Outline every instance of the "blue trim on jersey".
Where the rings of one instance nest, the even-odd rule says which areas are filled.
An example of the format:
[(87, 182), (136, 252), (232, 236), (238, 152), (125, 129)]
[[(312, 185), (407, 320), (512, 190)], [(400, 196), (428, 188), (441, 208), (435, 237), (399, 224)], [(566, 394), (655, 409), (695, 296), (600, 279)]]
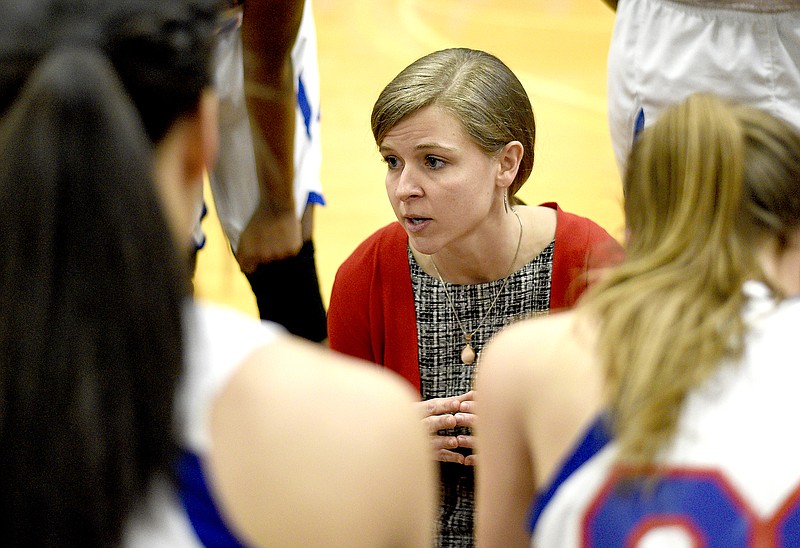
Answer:
[(635, 143), (640, 134), (644, 129), (645, 125), (645, 116), (643, 108), (640, 108), (635, 121), (634, 126), (633, 136), (633, 140)]
[(244, 547), (227, 527), (214, 503), (202, 470), (200, 460), (195, 454), (188, 452), (183, 452), (179, 458), (178, 471), (179, 495), (195, 533), (204, 546), (244, 548)]
[[(205, 234), (201, 229), (201, 241), (194, 240), (195, 252), (196, 253), (205, 247), (207, 239)], [(197, 222), (200, 223), (206, 217), (208, 213), (208, 209), (205, 200), (202, 205), (202, 209), (199, 221)]]
[(314, 204), (325, 206), (326, 204), (324, 197), (320, 194), (314, 191), (309, 191), (307, 199), (307, 205)]
[(199, 251), (205, 247), (207, 240), (207, 239), (204, 232), (202, 235), (202, 240), (198, 242), (195, 239), (194, 244), (195, 248), (195, 252)]
[(305, 88), (303, 81), (302, 74), (299, 74), (298, 79), (297, 104), (302, 114), (307, 137), (310, 141), (312, 139), (311, 130), (312, 110)]
[(541, 492), (535, 499), (529, 514), (529, 531), (533, 531), (544, 509), (553, 497), (560, 486), (580, 467), (600, 451), (611, 439), (607, 416), (603, 413), (589, 426), (579, 444), (570, 456), (562, 465), (547, 491)]

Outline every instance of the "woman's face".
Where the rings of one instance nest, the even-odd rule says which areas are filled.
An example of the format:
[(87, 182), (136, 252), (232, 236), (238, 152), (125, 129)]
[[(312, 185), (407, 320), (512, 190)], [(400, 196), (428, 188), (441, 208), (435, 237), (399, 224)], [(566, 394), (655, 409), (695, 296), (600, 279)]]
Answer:
[(379, 149), (388, 167), (386, 182), (388, 196), (397, 218), (403, 225), (415, 250), (425, 254), (433, 254), (447, 245), (476, 234), (489, 219), (489, 212), (501, 210), (504, 189), (496, 184), (499, 170), (499, 160), (486, 154), (474, 143), (454, 116), (438, 106), (428, 106), (402, 119), (386, 135)]

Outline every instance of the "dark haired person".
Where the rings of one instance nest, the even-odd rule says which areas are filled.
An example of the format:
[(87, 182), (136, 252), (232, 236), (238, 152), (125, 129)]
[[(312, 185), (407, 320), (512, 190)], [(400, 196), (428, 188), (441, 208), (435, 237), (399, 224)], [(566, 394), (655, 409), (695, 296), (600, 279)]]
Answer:
[(281, 324), (290, 332), (315, 342), (327, 340), (327, 319), (318, 280), (313, 235), (315, 206), (324, 204), (320, 174), (322, 155), (320, 128), (320, 96), (316, 30), (311, 0), (240, 0), (223, 14), (217, 38), (215, 79), (220, 101), (220, 146), (218, 164), (208, 177), (217, 215), (240, 267), (250, 283), (261, 318)]
[[(426, 435), (410, 408), (413, 398), (404, 382), (289, 335), (280, 327), (192, 300), (187, 267), (196, 192), (206, 167), (213, 165), (217, 142), (216, 98), (211, 85), (210, 65), (219, 6), (207, 0), (1, 0), (0, 33), (0, 266), (0, 506), (4, 542), (16, 546), (359, 545), (423, 545), (429, 540), (435, 488)], [(384, 449), (398, 433), (412, 441), (386, 460)]]

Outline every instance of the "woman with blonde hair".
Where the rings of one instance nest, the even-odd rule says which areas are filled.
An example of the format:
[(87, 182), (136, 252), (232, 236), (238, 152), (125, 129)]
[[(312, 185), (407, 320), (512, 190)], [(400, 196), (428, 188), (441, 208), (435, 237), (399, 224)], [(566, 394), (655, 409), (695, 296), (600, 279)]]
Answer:
[(512, 71), (498, 58), (484, 51), (456, 48), (429, 53), (402, 70), (381, 92), (372, 111), (372, 129), (376, 144), (387, 166), (385, 189), (398, 220), (376, 231), (355, 250), (337, 272), (329, 305), (329, 335), (331, 348), (370, 361), (400, 373), (419, 390), (426, 421), (440, 467), (443, 491), (439, 522), (439, 546), (471, 546), (473, 541), (473, 467), (478, 457), (472, 453), (471, 427), (475, 416), (472, 379), (483, 345), (498, 329), (521, 318), (572, 306), (587, 287), (590, 269), (603, 263), (620, 246), (606, 231), (591, 220), (564, 211), (554, 203), (524, 206), (515, 197), (534, 169), (535, 114), (524, 88)]
[(477, 442), (483, 456), (478, 488), (478, 538), (483, 546), (521, 546), (533, 543), (538, 546), (624, 546), (645, 539), (657, 546), (788, 544), (797, 516), (796, 501), (800, 486), (800, 444), (789, 433), (800, 410), (795, 392), (800, 380), (794, 344), (800, 311), (800, 223), (800, 136), (787, 124), (758, 109), (729, 105), (709, 95), (696, 95), (666, 111), (633, 147), (625, 179), (627, 236), (625, 261), (595, 285), (575, 311), (514, 325), (488, 344), (477, 384), (481, 400)]

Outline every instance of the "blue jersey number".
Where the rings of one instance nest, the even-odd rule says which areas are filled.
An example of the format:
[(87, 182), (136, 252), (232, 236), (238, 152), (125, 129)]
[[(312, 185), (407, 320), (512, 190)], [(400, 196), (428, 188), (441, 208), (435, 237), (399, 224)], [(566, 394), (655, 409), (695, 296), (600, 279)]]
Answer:
[(791, 495), (773, 516), (765, 520), (759, 517), (721, 474), (714, 472), (690, 470), (671, 470), (653, 478), (621, 472), (610, 478), (590, 507), (583, 521), (583, 546), (588, 547), (635, 547), (647, 534), (666, 527), (674, 528), (695, 547), (719, 548), (772, 547), (800, 546), (800, 486)]

